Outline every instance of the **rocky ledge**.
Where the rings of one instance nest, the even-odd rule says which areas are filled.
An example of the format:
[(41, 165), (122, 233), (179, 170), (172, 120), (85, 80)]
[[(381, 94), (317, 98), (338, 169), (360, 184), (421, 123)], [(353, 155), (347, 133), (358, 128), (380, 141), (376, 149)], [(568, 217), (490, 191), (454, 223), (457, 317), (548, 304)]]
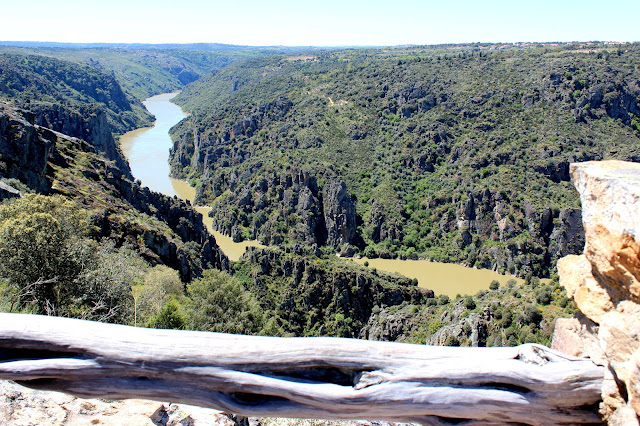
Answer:
[(564, 257), (558, 261), (558, 271), (561, 283), (575, 302), (580, 311), (576, 318), (557, 320), (552, 347), (576, 356), (587, 356), (607, 368), (600, 408), (604, 420), (613, 425), (628, 425), (639, 424), (640, 404), (640, 164), (617, 161), (603, 161), (572, 164), (570, 174), (581, 198), (585, 236), (584, 254)]

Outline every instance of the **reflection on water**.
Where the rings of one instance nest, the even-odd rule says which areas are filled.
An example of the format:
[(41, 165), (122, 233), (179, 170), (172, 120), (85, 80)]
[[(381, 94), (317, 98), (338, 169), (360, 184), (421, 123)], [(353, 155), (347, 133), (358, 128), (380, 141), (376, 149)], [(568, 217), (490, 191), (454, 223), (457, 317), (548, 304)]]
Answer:
[(368, 261), (369, 268), (376, 268), (383, 271), (399, 273), (407, 277), (417, 279), (420, 287), (433, 290), (436, 295), (445, 294), (452, 298), (459, 294), (474, 294), (481, 290), (488, 290), (491, 281), (498, 280), (503, 287), (509, 279), (513, 279), (521, 283), (523, 280), (510, 276), (501, 275), (496, 272), (485, 269), (474, 269), (455, 264), (432, 262), (423, 260), (375, 259), (354, 259), (356, 263), (363, 264)]
[[(169, 177), (170, 172), (168, 163), (169, 151), (172, 146), (169, 130), (182, 119), (186, 117), (181, 108), (169, 101), (178, 93), (168, 93), (151, 97), (143, 102), (146, 107), (156, 118), (154, 126), (135, 130), (122, 135), (120, 139), (121, 148), (131, 167), (133, 176), (151, 189), (169, 196), (175, 195), (184, 200), (189, 200), (192, 204), (195, 197), (195, 188), (191, 187), (187, 182), (174, 179)], [(194, 208), (203, 215), (203, 222), (215, 238), (222, 251), (233, 261), (237, 261), (249, 246), (264, 247), (256, 241), (247, 241), (236, 243), (230, 238), (212, 229), (212, 219), (208, 215), (210, 207), (199, 206)]]

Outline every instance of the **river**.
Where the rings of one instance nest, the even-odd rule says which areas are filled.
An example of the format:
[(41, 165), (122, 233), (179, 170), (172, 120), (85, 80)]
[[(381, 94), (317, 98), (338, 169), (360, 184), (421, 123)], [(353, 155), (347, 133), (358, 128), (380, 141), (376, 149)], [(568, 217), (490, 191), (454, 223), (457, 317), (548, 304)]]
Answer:
[[(172, 143), (169, 134), (170, 128), (186, 117), (181, 108), (170, 101), (178, 93), (168, 93), (152, 97), (143, 102), (146, 107), (156, 118), (155, 126), (135, 130), (122, 135), (120, 139), (121, 147), (130, 164), (133, 176), (151, 189), (172, 196), (176, 195), (182, 199), (188, 200), (193, 204), (196, 190), (186, 182), (169, 178), (168, 156)], [(509, 276), (504, 276), (492, 271), (469, 268), (460, 265), (417, 260), (379, 259), (351, 259), (360, 264), (368, 261), (369, 268), (376, 268), (383, 271), (400, 273), (405, 276), (417, 279), (420, 287), (432, 289), (438, 295), (442, 293), (454, 298), (457, 294), (474, 294), (481, 290), (486, 290), (492, 280), (498, 280), (503, 286), (510, 279), (522, 280)], [(231, 238), (212, 229), (212, 219), (207, 215), (211, 208), (204, 206), (195, 206), (196, 210), (203, 214), (203, 221), (216, 240), (223, 252), (233, 261), (237, 261), (249, 245), (263, 247), (256, 241), (246, 241), (239, 243), (234, 243)]]
[[(149, 112), (157, 118), (153, 126), (134, 130), (125, 134), (120, 137), (120, 146), (125, 156), (128, 160), (134, 177), (151, 189), (169, 196), (175, 195), (184, 200), (189, 200), (193, 205), (195, 196), (195, 189), (186, 182), (169, 177), (170, 171), (168, 162), (169, 151), (173, 144), (168, 131), (186, 116), (180, 107), (170, 101), (178, 93), (167, 93), (148, 98), (143, 103)], [(248, 246), (256, 246), (263, 247), (256, 241), (247, 241), (236, 243), (229, 237), (224, 235), (213, 229), (212, 224), (212, 218), (208, 216), (210, 208), (205, 206), (195, 206), (195, 209), (203, 215), (203, 221), (210, 233), (212, 233), (221, 249), (230, 259), (237, 262)]]

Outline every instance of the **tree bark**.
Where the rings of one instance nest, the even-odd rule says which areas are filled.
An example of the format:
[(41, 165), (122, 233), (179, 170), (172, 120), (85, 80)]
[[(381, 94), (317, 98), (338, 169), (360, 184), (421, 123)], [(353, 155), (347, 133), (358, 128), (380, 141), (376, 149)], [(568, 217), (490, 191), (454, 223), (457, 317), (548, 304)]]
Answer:
[(476, 423), (573, 424), (600, 422), (594, 409), (599, 401), (604, 371), (590, 360), (571, 357), (534, 344), (502, 348), (456, 348), (332, 338), (285, 338), (250, 336), (188, 331), (147, 329), (64, 318), (17, 314), (0, 314), (0, 379), (13, 380), (28, 387), (66, 392), (80, 397), (117, 399), (142, 398), (205, 406), (245, 416), (383, 420), (437, 425), (463, 422)]

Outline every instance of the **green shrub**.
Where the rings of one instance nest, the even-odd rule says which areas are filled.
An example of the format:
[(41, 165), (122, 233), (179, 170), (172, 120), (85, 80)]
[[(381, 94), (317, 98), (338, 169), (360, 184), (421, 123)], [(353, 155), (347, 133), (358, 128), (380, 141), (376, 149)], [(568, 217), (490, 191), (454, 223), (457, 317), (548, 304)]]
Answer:
[(162, 329), (186, 329), (187, 317), (182, 311), (182, 307), (178, 301), (173, 299), (163, 305), (158, 314), (151, 319), (148, 324), (148, 327)]
[(472, 310), (476, 308), (476, 304), (474, 299), (470, 296), (467, 296), (465, 299), (464, 303), (464, 307), (469, 310)]
[(264, 314), (259, 304), (253, 295), (244, 289), (241, 283), (235, 278), (223, 272), (215, 270), (206, 270), (201, 278), (195, 280), (187, 286), (188, 300), (186, 309), (189, 319), (188, 324), (191, 329), (207, 331), (243, 334), (258, 334), (264, 324)]

